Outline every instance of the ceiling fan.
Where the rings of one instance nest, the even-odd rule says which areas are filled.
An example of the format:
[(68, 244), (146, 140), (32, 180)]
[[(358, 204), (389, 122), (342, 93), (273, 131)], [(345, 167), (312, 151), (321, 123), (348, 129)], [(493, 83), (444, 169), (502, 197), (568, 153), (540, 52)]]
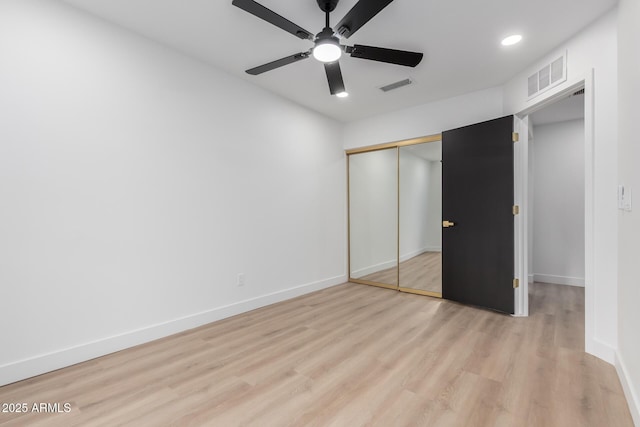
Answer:
[(335, 8), (340, 0), (317, 0), (318, 5), (325, 14), (325, 28), (315, 36), (311, 33), (253, 0), (233, 0), (232, 4), (286, 31), (303, 40), (310, 40), (314, 42), (314, 46), (307, 51), (298, 53), (246, 70), (249, 75), (256, 75), (308, 58), (312, 56), (324, 64), (331, 95), (335, 95), (340, 97), (347, 96), (338, 60), (343, 52), (353, 57), (412, 67), (418, 66), (424, 56), (420, 53), (354, 44), (353, 46), (340, 45), (340, 38), (348, 38), (394, 0), (360, 0), (344, 17), (337, 25), (335, 31), (330, 25), (330, 14)]

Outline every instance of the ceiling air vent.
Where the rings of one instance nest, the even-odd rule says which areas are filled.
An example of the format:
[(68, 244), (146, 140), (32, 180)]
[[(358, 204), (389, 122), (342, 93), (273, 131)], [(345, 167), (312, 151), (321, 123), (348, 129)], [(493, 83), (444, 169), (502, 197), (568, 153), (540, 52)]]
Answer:
[(414, 82), (410, 79), (408, 78), (379, 88), (384, 92), (388, 92), (392, 90), (398, 89), (398, 88), (412, 84)]
[(567, 77), (566, 68), (566, 51), (564, 54), (550, 63), (543, 66), (535, 73), (528, 77), (527, 81), (528, 99), (531, 99), (538, 95), (559, 84), (565, 82)]

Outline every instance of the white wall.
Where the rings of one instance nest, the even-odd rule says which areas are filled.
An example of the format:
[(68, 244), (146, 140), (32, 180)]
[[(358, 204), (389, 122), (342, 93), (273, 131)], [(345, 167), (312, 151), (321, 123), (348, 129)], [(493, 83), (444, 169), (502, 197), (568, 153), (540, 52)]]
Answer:
[(534, 281), (579, 286), (584, 286), (584, 165), (584, 120), (574, 120), (564, 122), (535, 126), (533, 130), (534, 140), (529, 142), (533, 147), (533, 211), (532, 224), (533, 256), (529, 271), (534, 273)]
[[(615, 10), (608, 13), (524, 71), (505, 84), (504, 91), (504, 114), (518, 113), (531, 108), (537, 103), (551, 99), (554, 95), (575, 86), (584, 80), (592, 81), (594, 88), (587, 87), (586, 100), (593, 100), (593, 104), (585, 106), (587, 110), (593, 109), (595, 121), (585, 134), (588, 145), (591, 135), (593, 143), (592, 158), (586, 155), (586, 163), (592, 166), (593, 175), (585, 174), (585, 186), (593, 190), (585, 195), (586, 206), (592, 206), (593, 210), (587, 213), (586, 232), (593, 235), (592, 242), (586, 241), (586, 252), (593, 254), (592, 261), (587, 260), (585, 265), (586, 287), (586, 351), (613, 363), (617, 341), (617, 219), (616, 184), (617, 178), (617, 59), (617, 16)], [(527, 102), (527, 77), (564, 51), (568, 51), (567, 82)]]
[(436, 134), (443, 131), (503, 116), (502, 88), (491, 88), (447, 99), (368, 118), (346, 124), (344, 131), (344, 148), (348, 149)]
[(441, 162), (426, 160), (401, 147), (400, 154), (400, 260), (404, 261), (422, 253), (426, 251), (441, 251), (441, 245)]
[[(527, 148), (527, 158), (528, 162), (527, 179), (527, 196), (528, 200), (527, 213), (527, 236), (534, 236), (533, 219), (535, 205), (533, 196), (535, 191), (534, 180), (534, 157), (533, 144), (534, 136), (530, 118), (526, 118), (529, 129)], [(532, 272), (533, 260), (533, 238), (529, 238), (527, 241), (527, 264), (529, 268), (527, 272), (528, 277), (527, 279), (529, 283), (534, 282), (534, 276)]]
[(618, 71), (619, 95), (618, 105), (619, 147), (618, 157), (619, 165), (619, 182), (633, 189), (635, 198), (635, 205), (632, 212), (618, 211), (619, 228), (618, 233), (618, 261), (619, 277), (618, 300), (618, 317), (617, 322), (619, 330), (617, 367), (622, 381), (635, 424), (640, 426), (640, 342), (638, 330), (640, 323), (640, 311), (637, 306), (640, 301), (640, 274), (638, 268), (638, 261), (640, 254), (640, 169), (638, 165), (640, 158), (640, 122), (638, 118), (638, 101), (640, 97), (640, 84), (638, 73), (640, 69), (640, 52), (638, 48), (640, 37), (640, 0), (621, 0), (619, 6), (619, 18), (618, 49), (619, 67)]
[(428, 197), (430, 184), (429, 180), (431, 167), (430, 162), (402, 148), (399, 150), (400, 156), (400, 180), (399, 184), (400, 194), (400, 218), (399, 222), (400, 238), (400, 258), (402, 262), (427, 250), (427, 228), (428, 220), (427, 213), (429, 201)]
[(428, 194), (429, 202), (427, 208), (427, 247), (433, 251), (442, 251), (442, 163), (439, 161), (430, 161), (430, 174)]
[(350, 250), (351, 277), (359, 278), (397, 265), (397, 240), (398, 204), (397, 153), (395, 149), (383, 150), (349, 155), (350, 235), (351, 233)]
[[(346, 279), (346, 181), (340, 124), (267, 93), (247, 83), (50, 0), (3, 0), (0, 4), (0, 288), (0, 385), (5, 384), (329, 285), (340, 283)], [(246, 286), (236, 287), (236, 274), (246, 273)]]

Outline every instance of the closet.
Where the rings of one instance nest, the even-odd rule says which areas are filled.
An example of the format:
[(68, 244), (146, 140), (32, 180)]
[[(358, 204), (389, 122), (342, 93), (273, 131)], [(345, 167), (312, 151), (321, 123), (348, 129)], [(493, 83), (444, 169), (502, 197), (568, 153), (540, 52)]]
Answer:
[(351, 150), (347, 150), (349, 213), (348, 233), (349, 241), (349, 281), (441, 298), (512, 314), (518, 280), (515, 276), (515, 216), (519, 212), (515, 202), (514, 157), (514, 116), (508, 116), (447, 131), (441, 134)]
[(442, 238), (441, 220), (442, 204), (442, 146), (440, 134), (428, 137), (348, 151), (349, 201), (349, 263), (350, 281), (436, 297), (442, 297), (442, 260), (441, 256)]

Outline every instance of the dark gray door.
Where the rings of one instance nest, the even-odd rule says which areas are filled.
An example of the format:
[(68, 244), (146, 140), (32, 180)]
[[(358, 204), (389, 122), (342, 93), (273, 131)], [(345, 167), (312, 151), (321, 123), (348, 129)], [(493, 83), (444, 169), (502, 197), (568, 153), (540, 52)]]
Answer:
[(443, 231), (442, 235), (443, 265), (443, 298), (513, 314), (514, 310), (514, 230), (513, 203), (514, 197), (513, 116), (505, 117), (444, 132), (442, 140), (443, 178)]

